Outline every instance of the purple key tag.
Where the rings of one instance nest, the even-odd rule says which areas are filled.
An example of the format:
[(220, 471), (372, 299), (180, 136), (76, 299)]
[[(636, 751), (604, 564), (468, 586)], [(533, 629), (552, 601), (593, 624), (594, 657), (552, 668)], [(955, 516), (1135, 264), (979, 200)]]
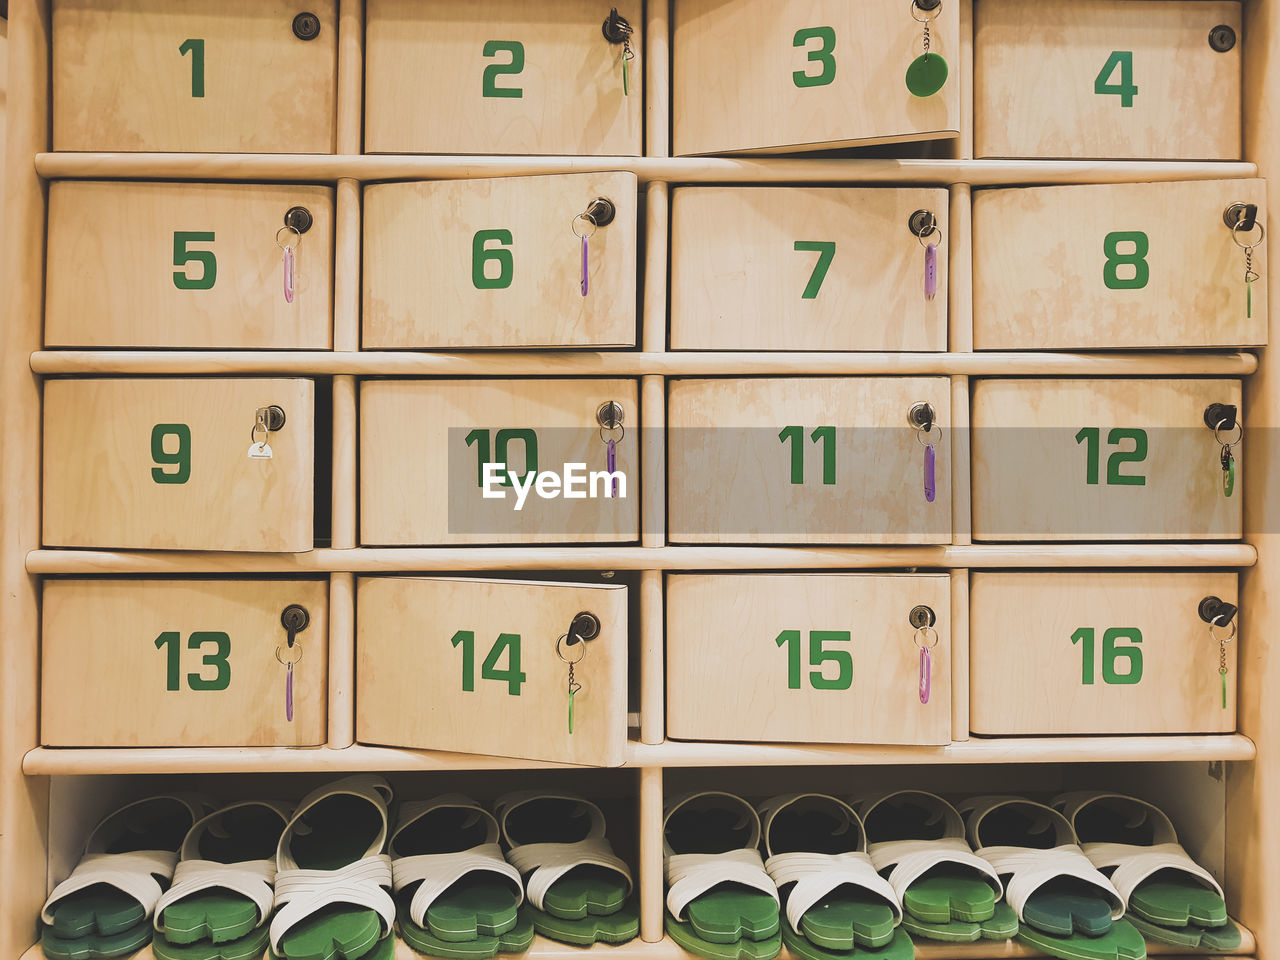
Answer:
[(932, 624), (934, 620), (933, 613), (928, 607), (918, 606), (912, 612), (912, 622), (917, 624), (914, 641), (919, 651), (918, 655), (919, 671), (918, 696), (921, 704), (928, 704), (931, 696), (932, 674), (932, 650), (938, 643), (938, 635)]
[(607, 498), (617, 498), (620, 492), (619, 477), (617, 467), (617, 447), (625, 436), (624, 418), (626, 413), (620, 403), (611, 400), (603, 403), (597, 408), (597, 420), (600, 440), (605, 446), (606, 469), (608, 476), (606, 494)]
[(938, 280), (937, 271), (937, 244), (930, 242), (925, 247), (925, 263), (924, 292), (927, 300), (933, 300), (937, 293)]
[(919, 654), (919, 699), (922, 704), (929, 704), (931, 692), (931, 654), (927, 648), (921, 647)]
[(926, 502), (933, 503), (936, 497), (936, 446), (931, 443), (925, 446), (924, 461), (924, 491)]
[(588, 236), (584, 235), (581, 239), (581, 296), (586, 297), (589, 290), (589, 269)]

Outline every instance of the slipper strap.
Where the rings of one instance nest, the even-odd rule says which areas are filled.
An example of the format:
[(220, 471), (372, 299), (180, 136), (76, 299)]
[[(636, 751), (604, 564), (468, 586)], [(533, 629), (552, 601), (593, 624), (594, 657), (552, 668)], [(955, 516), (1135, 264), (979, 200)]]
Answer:
[(998, 901), (1003, 895), (1004, 887), (997, 871), (989, 862), (974, 854), (967, 841), (959, 837), (946, 837), (932, 840), (897, 840), (870, 844), (867, 851), (878, 874), (892, 868), (886, 880), (900, 898), (904, 897), (909, 887), (933, 868), (943, 863), (960, 865), (972, 869), (991, 885)]
[(173, 883), (161, 896), (154, 909), (154, 925), (156, 930), (163, 931), (162, 914), (166, 908), (195, 893), (216, 889), (222, 889), (237, 893), (254, 903), (258, 910), (258, 917), (254, 928), (261, 926), (270, 914), (274, 900), (272, 885), (276, 872), (274, 861), (267, 859), (232, 863), (203, 860), (184, 860), (178, 863), (173, 875)]
[(845, 884), (856, 886), (884, 899), (893, 912), (895, 927), (902, 922), (902, 909), (898, 895), (887, 881), (877, 873), (870, 857), (861, 851), (833, 854), (790, 852), (772, 855), (765, 864), (765, 870), (778, 888), (794, 883), (787, 896), (786, 909), (788, 921), (795, 932), (800, 933), (801, 919), (817, 902)]
[(443, 854), (427, 854), (404, 856), (392, 860), (393, 888), (397, 893), (411, 884), (420, 883), (411, 900), (410, 917), (418, 925), (425, 928), (428, 908), (457, 881), (474, 872), (495, 874), (511, 882), (515, 888), (517, 906), (523, 901), (521, 878), (519, 872), (503, 858), (500, 845), (495, 842), (478, 845), (465, 851)]
[(527, 894), (530, 904), (539, 910), (544, 910), (544, 898), (553, 884), (577, 866), (595, 866), (614, 871), (626, 879), (628, 896), (633, 888), (632, 876), (626, 863), (615, 854), (608, 840), (602, 837), (570, 843), (531, 843), (512, 847), (506, 856), (521, 876), (527, 875)]
[(45, 924), (53, 924), (52, 908), (61, 900), (73, 894), (98, 884), (105, 884), (119, 890), (136, 900), (144, 909), (146, 918), (150, 918), (163, 889), (157, 877), (167, 880), (173, 875), (178, 856), (176, 852), (150, 850), (115, 854), (93, 853), (84, 855), (68, 877), (56, 886), (46, 901), (40, 917)]
[(1096, 888), (1099, 896), (1105, 898), (1111, 906), (1113, 920), (1120, 920), (1125, 910), (1124, 902), (1113, 885), (1094, 865), (1077, 844), (1065, 844), (1049, 849), (1009, 846), (993, 846), (978, 848), (976, 854), (990, 863), (1001, 876), (1011, 875), (1005, 887), (1005, 899), (1015, 910), (1020, 920), (1024, 919), (1023, 911), (1028, 899), (1047, 883), (1059, 877), (1074, 877)]
[(382, 920), (383, 936), (390, 932), (395, 918), (395, 906), (389, 891), (393, 883), (391, 859), (383, 853), (363, 858), (337, 870), (281, 869), (276, 873), (274, 902), (278, 910), (270, 925), (271, 946), (276, 956), (282, 956), (281, 941), (291, 928), (329, 906), (336, 904), (350, 904), (376, 911)]
[(667, 907), (675, 919), (683, 922), (685, 909), (694, 899), (724, 883), (736, 883), (753, 888), (772, 897), (776, 902), (780, 902), (777, 886), (765, 870), (764, 862), (758, 850), (745, 848), (717, 854), (692, 853), (688, 854), (674, 854), (667, 857), (665, 869), (668, 884)]
[(1169, 869), (1184, 873), (1200, 881), (1220, 897), (1225, 897), (1221, 886), (1207, 870), (1195, 862), (1178, 843), (1167, 843), (1151, 846), (1101, 842), (1083, 844), (1082, 849), (1094, 865), (1100, 869), (1116, 867), (1109, 877), (1127, 907), (1136, 888), (1158, 871)]

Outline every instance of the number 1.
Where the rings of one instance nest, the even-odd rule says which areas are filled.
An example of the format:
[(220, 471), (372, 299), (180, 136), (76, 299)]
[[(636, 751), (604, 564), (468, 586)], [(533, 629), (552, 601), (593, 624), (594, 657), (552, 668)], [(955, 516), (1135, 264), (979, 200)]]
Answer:
[(188, 53), (192, 54), (191, 75), (191, 98), (205, 98), (205, 56), (204, 39), (187, 39), (179, 48), (180, 55), (184, 56)]

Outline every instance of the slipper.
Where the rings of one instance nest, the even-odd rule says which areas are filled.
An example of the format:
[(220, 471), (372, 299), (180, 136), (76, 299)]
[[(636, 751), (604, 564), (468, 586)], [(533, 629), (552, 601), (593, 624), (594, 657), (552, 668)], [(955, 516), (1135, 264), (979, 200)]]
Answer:
[(826, 957), (853, 957), (855, 950), (898, 958), (901, 954), (888, 949), (893, 943), (906, 944), (906, 960), (911, 960), (911, 939), (895, 937), (902, 918), (901, 906), (891, 885), (877, 873), (867, 852), (864, 826), (853, 809), (844, 802), (825, 794), (787, 794), (767, 800), (760, 808), (766, 854), (765, 869), (776, 885), (785, 907), (784, 943), (803, 960), (821, 960)]
[(469, 941), (447, 941), (434, 936), (428, 927), (423, 927), (412, 920), (407, 901), (399, 901), (397, 914), (399, 919), (401, 938), (414, 950), (425, 955), (453, 960), (486, 960), (503, 953), (517, 954), (526, 952), (533, 943), (535, 931), (531, 920), (525, 916), (523, 907), (519, 910), (515, 924), (501, 934), (492, 936), (480, 935)]
[(1125, 919), (1134, 926), (1147, 941), (1173, 945), (1194, 952), (1209, 952), (1214, 953), (1234, 951), (1241, 945), (1243, 938), (1239, 927), (1231, 921), (1217, 928), (1204, 928), (1190, 924), (1183, 928), (1165, 928), (1128, 914)]
[(1145, 955), (1145, 943), (1134, 927), (1123, 919), (1123, 901), (1109, 880), (1094, 867), (1078, 845), (1070, 823), (1061, 813), (1046, 805), (1017, 797), (991, 796), (974, 798), (957, 807), (967, 818), (967, 834), (977, 856), (990, 862), (1005, 884), (1005, 897), (1020, 921), (1018, 939), (1062, 960), (1141, 960)]
[(383, 851), (388, 832), (388, 805), (392, 798), (391, 788), (383, 778), (375, 775), (356, 775), (320, 787), (303, 799), (280, 836), (276, 857), (275, 915), (270, 924), (271, 957), (286, 960), (361, 960), (391, 960), (394, 956), (394, 938), (390, 935), (395, 919), (395, 906), (390, 893), (393, 882), (390, 858)]
[(199, 795), (179, 793), (148, 798), (130, 803), (104, 818), (89, 835), (80, 861), (69, 876), (55, 887), (42, 908), (42, 948), (50, 960), (89, 960), (96, 957), (114, 957), (140, 948), (152, 939), (151, 915), (176, 867), (179, 847), (190, 828), (215, 806), (212, 801)]
[(974, 942), (980, 939), (1008, 940), (1018, 932), (1017, 914), (1003, 901), (1003, 886), (993, 866), (974, 854), (965, 836), (964, 820), (951, 804), (935, 794), (914, 790), (903, 790), (854, 804), (863, 821), (868, 840), (867, 851), (877, 871), (884, 875), (902, 903), (904, 911), (903, 923), (912, 935), (948, 942)]
[(743, 798), (722, 791), (704, 791), (675, 799), (664, 815), (663, 833), (668, 913), (665, 924), (668, 935), (686, 951), (715, 960), (770, 960), (780, 952), (782, 944), (779, 917), (780, 900), (776, 885), (765, 870), (758, 846), (762, 833), (758, 814)]
[(1166, 814), (1151, 803), (1125, 795), (1097, 792), (1074, 792), (1057, 797), (1052, 804), (1063, 813), (1081, 838), (1083, 851), (1100, 871), (1109, 876), (1124, 902), (1131, 920), (1145, 922), (1142, 928), (1148, 939), (1183, 946), (1198, 946), (1206, 932), (1228, 925), (1227, 910), (1221, 886), (1209, 872), (1194, 862), (1179, 843), (1176, 830)]
[(497, 820), (473, 800), (457, 793), (402, 805), (389, 845), (401, 937), (417, 951), (438, 956), (490, 957), (500, 950), (507, 952), (520, 942), (520, 936), (499, 940), (518, 926), (518, 909), (524, 897), (520, 873), (502, 857)]
[(157, 902), (154, 913), (155, 938), (152, 952), (161, 960), (234, 959), (263, 954), (267, 937), (264, 928), (274, 901), (275, 851), (290, 810), (283, 804), (252, 801), (233, 804), (203, 818), (191, 828), (183, 842), (172, 885)]
[(494, 806), (509, 861), (525, 880), (527, 901), (522, 911), (538, 933), (561, 942), (588, 947), (594, 942), (624, 943), (639, 935), (639, 910), (632, 899), (633, 881), (629, 867), (614, 852), (606, 836), (606, 819), (597, 805), (576, 795), (521, 792), (501, 796)]
[(882, 948), (871, 950), (859, 947), (854, 951), (833, 951), (819, 947), (794, 931), (789, 924), (782, 924), (782, 942), (794, 956), (816, 960), (851, 960), (851, 958), (887, 958), (891, 957), (895, 960), (910, 960), (914, 955), (914, 944), (903, 927), (896, 928), (890, 942)]

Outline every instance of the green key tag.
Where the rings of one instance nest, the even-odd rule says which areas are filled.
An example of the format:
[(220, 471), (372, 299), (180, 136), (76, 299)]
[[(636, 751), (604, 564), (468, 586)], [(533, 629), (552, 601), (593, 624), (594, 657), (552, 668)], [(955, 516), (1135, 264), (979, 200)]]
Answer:
[(1223, 473), (1223, 489), (1224, 497), (1229, 498), (1233, 495), (1235, 480), (1235, 473), (1234, 458), (1232, 458), (1228, 464), (1227, 468)]
[(930, 52), (918, 56), (908, 67), (905, 78), (907, 89), (914, 96), (920, 98), (931, 97), (940, 91), (945, 84), (949, 73), (949, 68), (944, 58), (938, 54)]
[(1227, 669), (1224, 667), (1220, 668), (1221, 686), (1221, 697), (1222, 709), (1226, 710), (1227, 704), (1227, 685), (1226, 681), (1227, 673)]

